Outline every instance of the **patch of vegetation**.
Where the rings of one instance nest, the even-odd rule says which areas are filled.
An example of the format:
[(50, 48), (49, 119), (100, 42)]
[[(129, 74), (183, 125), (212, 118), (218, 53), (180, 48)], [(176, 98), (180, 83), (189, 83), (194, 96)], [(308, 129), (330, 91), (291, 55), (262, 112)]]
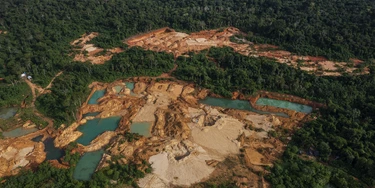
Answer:
[(29, 104), (32, 100), (32, 96), (31, 91), (27, 84), (24, 82), (18, 82), (14, 84), (1, 84), (0, 82), (0, 107), (3, 107), (20, 105), (23, 101), (25, 99), (26, 104)]
[(124, 78), (140, 76), (157, 76), (172, 69), (174, 64), (173, 56), (169, 54), (149, 51), (145, 51), (139, 48), (131, 48), (120, 54), (115, 54), (110, 61), (102, 65), (96, 65), (77, 63), (67, 68), (63, 74), (55, 79), (53, 86), (50, 94), (46, 94), (38, 97), (35, 104), (38, 110), (53, 118), (55, 122), (54, 126), (58, 127), (63, 123), (69, 124), (74, 121), (76, 112), (86, 99), (90, 92), (88, 86), (92, 81), (112, 82), (120, 78)]
[(135, 180), (141, 178), (145, 177), (145, 172), (138, 170), (143, 166), (148, 164), (140, 164), (142, 165), (134, 164), (127, 164), (123, 165), (116, 162), (115, 163), (111, 163), (110, 166), (104, 168), (95, 173), (89, 183), (89, 187), (107, 187), (111, 185), (111, 181), (115, 181), (117, 185), (126, 185), (134, 187), (138, 187), (138, 186)]
[(139, 140), (141, 137), (142, 136), (137, 133), (134, 133), (126, 132), (124, 135), (125, 140), (129, 142), (132, 142), (134, 140)]

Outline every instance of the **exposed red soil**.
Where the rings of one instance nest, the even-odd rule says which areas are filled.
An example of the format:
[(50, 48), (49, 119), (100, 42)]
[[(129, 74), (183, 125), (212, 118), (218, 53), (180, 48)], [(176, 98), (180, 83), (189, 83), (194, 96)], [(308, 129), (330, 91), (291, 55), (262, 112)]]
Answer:
[[(238, 53), (248, 56), (258, 57), (260, 56), (274, 59), (280, 63), (284, 63), (295, 68), (299, 68), (313, 74), (324, 76), (339, 76), (345, 72), (351, 74), (368, 74), (369, 70), (365, 68), (362, 72), (354, 73), (352, 72), (358, 68), (350, 68), (347, 62), (336, 62), (327, 60), (325, 57), (301, 56), (295, 55), (290, 52), (282, 50), (278, 50), (278, 47), (274, 45), (264, 44), (260, 44), (256, 45), (241, 38), (242, 44), (234, 43), (229, 38), (238, 34), (245, 35), (238, 28), (230, 27), (220, 30), (206, 30), (189, 34), (178, 32), (170, 28), (166, 27), (151, 32), (135, 36), (125, 40), (125, 43), (132, 47), (133, 46), (139, 46), (145, 49), (159, 52), (160, 51), (171, 53), (176, 57), (188, 54), (188, 52), (197, 52), (214, 47), (220, 47), (227, 46), (231, 47)], [(357, 65), (363, 62), (357, 59), (350, 59)]]

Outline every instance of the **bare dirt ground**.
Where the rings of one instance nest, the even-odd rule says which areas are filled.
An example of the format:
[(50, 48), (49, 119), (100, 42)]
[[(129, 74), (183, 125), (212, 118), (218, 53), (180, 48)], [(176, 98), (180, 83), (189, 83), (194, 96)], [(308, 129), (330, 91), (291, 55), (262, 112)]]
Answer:
[(104, 51), (104, 49), (96, 47), (92, 44), (87, 44), (87, 41), (88, 42), (99, 35), (99, 33), (95, 32), (93, 32), (88, 34), (86, 33), (81, 36), (81, 38), (75, 40), (70, 43), (74, 48), (74, 50), (78, 52), (75, 54), (74, 59), (76, 61), (85, 62), (89, 61), (93, 64), (102, 64), (111, 59), (113, 55), (114, 54), (119, 53), (124, 51), (120, 48), (115, 48), (107, 50), (104, 54), (100, 55), (97, 54)]
[(338, 76), (345, 72), (351, 74), (368, 74), (370, 69), (357, 70), (356, 66), (362, 63), (362, 61), (357, 59), (351, 59), (349, 63), (345, 62), (339, 62), (329, 61), (323, 57), (301, 56), (294, 55), (288, 51), (278, 50), (278, 46), (263, 44), (257, 45), (243, 39), (235, 38), (239, 43), (231, 42), (230, 37), (243, 33), (236, 28), (232, 27), (221, 30), (207, 30), (189, 34), (178, 32), (170, 28), (162, 28), (145, 34), (134, 36), (124, 41), (130, 46), (139, 46), (145, 49), (156, 51), (162, 51), (172, 53), (177, 57), (182, 55), (186, 55), (189, 52), (197, 52), (214, 47), (220, 47), (227, 46), (232, 48), (239, 53), (248, 56), (258, 57), (260, 56), (274, 59), (280, 63), (284, 63), (295, 68), (299, 68), (313, 74), (324, 76)]
[(31, 166), (40, 164), (45, 160), (46, 154), (44, 151), (44, 144), (41, 142), (35, 142), (30, 139), (40, 135), (48, 136), (48, 129), (50, 128), (45, 128), (45, 129), (23, 136), (15, 138), (0, 139), (0, 177), (15, 175), (19, 173), (21, 169), (25, 168), (30, 169)]
[[(118, 92), (113, 88), (126, 81), (122, 80), (107, 84), (94, 82), (91, 86), (93, 92), (98, 89), (106, 89), (106, 94), (98, 100), (98, 104), (89, 105), (85, 104), (81, 107), (78, 120), (58, 134), (55, 140), (55, 145), (62, 148), (75, 140), (82, 134), (75, 129), (87, 120), (95, 117), (86, 117), (80, 120), (81, 115), (90, 112), (100, 112), (96, 117), (106, 117), (118, 115), (122, 117), (118, 128), (114, 131), (109, 131), (100, 135), (87, 146), (79, 145), (78, 152), (84, 152), (96, 150), (108, 144), (107, 153), (111, 156), (125, 156), (117, 161), (123, 164), (132, 162), (141, 164), (143, 160), (149, 161), (154, 171), (138, 182), (141, 187), (199, 186), (199, 182), (206, 181), (219, 183), (230, 179), (218, 177), (227, 177), (241, 185), (245, 185), (249, 187), (262, 187), (268, 184), (254, 172), (268, 173), (264, 167), (269, 166), (282, 155), (286, 145), (277, 138), (268, 136), (270, 131), (278, 132), (281, 128), (291, 130), (306, 116), (302, 114), (285, 118), (278, 117), (271, 115), (262, 115), (251, 112), (231, 109), (231, 110), (199, 104), (198, 100), (208, 95), (208, 90), (198, 90), (192, 85), (178, 81), (157, 81), (151, 78), (136, 78), (130, 81), (135, 81), (134, 94)], [(123, 133), (130, 131), (131, 122), (151, 122), (151, 138), (141, 137), (130, 141)], [(233, 169), (228, 167), (228, 158), (236, 158)], [(98, 168), (108, 165), (105, 160)]]

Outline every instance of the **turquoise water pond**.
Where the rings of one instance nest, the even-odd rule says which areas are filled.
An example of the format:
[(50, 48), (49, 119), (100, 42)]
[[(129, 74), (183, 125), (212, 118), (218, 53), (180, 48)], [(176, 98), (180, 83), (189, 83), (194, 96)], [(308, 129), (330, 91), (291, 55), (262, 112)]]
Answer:
[(13, 137), (11, 138), (16, 137), (17, 137), (29, 134), (37, 131), (39, 129), (35, 128), (28, 128), (26, 129), (21, 127), (10, 131), (4, 132), (2, 133), (4, 137), (9, 137), (7, 138)]
[(88, 120), (85, 124), (78, 127), (78, 130), (82, 132), (83, 134), (82, 136), (77, 139), (77, 142), (83, 145), (89, 145), (92, 140), (93, 140), (99, 135), (106, 131), (114, 131), (118, 126), (119, 120), (120, 122), (120, 117), (109, 117), (111, 118), (98, 119)]
[(131, 124), (130, 131), (132, 133), (137, 133), (146, 137), (150, 137), (151, 135), (151, 123), (149, 122), (135, 122)]
[(131, 90), (135, 89), (134, 88), (134, 82), (125, 82), (127, 88), (129, 88)]
[(89, 152), (84, 154), (78, 162), (73, 174), (73, 177), (78, 180), (82, 180), (86, 181), (90, 180), (93, 173), (95, 172), (96, 168), (100, 161), (104, 152), (103, 150), (97, 150), (99, 151)]
[(0, 109), (0, 119), (8, 119), (12, 117), (17, 113), (18, 109), (16, 108), (4, 108)]
[(256, 105), (265, 106), (271, 106), (288, 109), (293, 110), (299, 112), (307, 113), (311, 113), (312, 111), (312, 107), (305, 105), (300, 104), (287, 101), (271, 99), (267, 98), (260, 98), (256, 101)]
[(52, 138), (47, 138), (47, 139), (43, 141), (45, 147), (44, 151), (46, 152), (46, 160), (52, 160), (59, 159), (65, 155), (65, 154), (64, 150), (60, 149), (55, 147), (53, 141), (55, 140)]
[(96, 91), (95, 91), (93, 95), (91, 97), (88, 102), (88, 104), (98, 104), (97, 101), (97, 100), (105, 95), (105, 90), (98, 90)]
[(212, 106), (217, 106), (225, 108), (230, 108), (234, 109), (245, 110), (255, 112), (259, 114), (274, 114), (278, 116), (285, 117), (289, 117), (287, 114), (283, 113), (273, 113), (269, 112), (261, 111), (255, 109), (250, 105), (249, 101), (243, 100), (235, 100), (220, 98), (210, 97), (206, 97), (205, 99), (198, 101), (201, 103), (206, 104)]

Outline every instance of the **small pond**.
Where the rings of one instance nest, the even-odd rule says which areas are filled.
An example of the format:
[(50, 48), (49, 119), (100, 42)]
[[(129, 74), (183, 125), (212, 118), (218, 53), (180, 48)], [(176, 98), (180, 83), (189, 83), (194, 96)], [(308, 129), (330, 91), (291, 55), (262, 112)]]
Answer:
[(137, 133), (141, 135), (146, 137), (150, 137), (151, 135), (151, 123), (149, 122), (134, 122), (131, 124), (130, 131), (132, 133)]
[(89, 98), (88, 104), (98, 104), (97, 101), (97, 100), (105, 95), (105, 90), (98, 90), (94, 92), (90, 99)]
[(23, 136), (37, 131), (39, 130), (36, 128), (27, 128), (19, 127), (21, 128), (17, 128), (13, 130), (5, 132), (2, 133), (4, 137), (6, 137), (10, 138)]
[(8, 119), (16, 115), (16, 114), (18, 110), (17, 108), (0, 108), (0, 119)]
[(111, 118), (98, 119), (88, 120), (85, 124), (78, 127), (78, 130), (83, 133), (83, 135), (77, 139), (77, 142), (83, 145), (89, 145), (92, 140), (93, 140), (99, 135), (106, 131), (114, 131), (118, 126), (121, 117), (109, 117)]
[(56, 148), (53, 141), (55, 140), (52, 138), (47, 138), (47, 139), (43, 141), (43, 142), (45, 146), (45, 150), (44, 150), (46, 153), (46, 160), (53, 160), (57, 159), (57, 160), (64, 156), (65, 154), (64, 150), (60, 149), (61, 148)]
[(272, 114), (283, 117), (289, 117), (287, 114), (283, 113), (277, 113), (262, 111), (257, 110), (252, 107), (249, 101), (243, 100), (234, 100), (222, 98), (208, 97), (207, 97), (204, 99), (199, 101), (200, 103), (212, 106), (217, 106), (225, 108), (229, 108), (243, 110), (251, 111), (260, 114)]
[(86, 181), (90, 180), (92, 175), (95, 171), (101, 159), (104, 152), (103, 150), (97, 150), (99, 151), (89, 152), (84, 154), (78, 162), (76, 167), (75, 168), (74, 172), (73, 177), (78, 180), (82, 180)]
[(271, 106), (288, 109), (291, 110), (298, 111), (296, 112), (311, 113), (312, 111), (312, 107), (305, 105), (300, 104), (287, 101), (271, 99), (267, 98), (260, 98), (256, 101), (256, 105), (263, 106)]
[(125, 82), (127, 88), (128, 88), (132, 91), (134, 88), (134, 82)]

